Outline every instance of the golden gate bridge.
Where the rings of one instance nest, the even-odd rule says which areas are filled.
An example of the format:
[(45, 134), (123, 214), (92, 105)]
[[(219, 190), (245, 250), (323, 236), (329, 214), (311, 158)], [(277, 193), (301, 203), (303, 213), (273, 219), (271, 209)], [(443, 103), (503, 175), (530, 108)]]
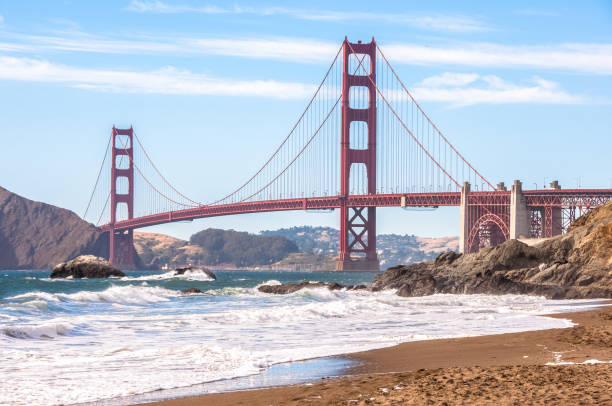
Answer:
[(534, 238), (549, 237), (563, 233), (571, 222), (583, 213), (612, 199), (612, 189), (563, 189), (554, 181), (549, 189), (523, 190), (520, 182), (516, 180), (509, 191), (503, 183), (494, 185), (475, 169), (432, 121), (405, 86), (374, 39), (368, 43), (351, 43), (345, 38), (314, 94), (285, 138), (259, 169), (241, 185), (223, 197), (209, 202), (200, 202), (185, 195), (167, 180), (151, 159), (133, 128), (121, 129), (113, 127), (99, 173), (84, 216), (109, 234), (109, 259), (116, 266), (126, 269), (135, 268), (134, 229), (167, 223), (209, 217), (275, 211), (326, 209), (340, 209), (340, 245), (336, 270), (379, 270), (376, 247), (376, 207), (427, 207), (460, 206), (460, 252), (474, 252), (485, 246), (496, 245), (511, 238)]

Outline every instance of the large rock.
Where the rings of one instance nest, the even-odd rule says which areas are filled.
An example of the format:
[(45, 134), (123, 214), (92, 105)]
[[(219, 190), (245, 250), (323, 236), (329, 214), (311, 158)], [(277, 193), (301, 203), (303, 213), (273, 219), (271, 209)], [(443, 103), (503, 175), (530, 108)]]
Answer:
[(78, 278), (97, 278), (120, 277), (126, 276), (126, 274), (116, 268), (109, 262), (103, 258), (90, 255), (82, 255), (70, 261), (56, 265), (51, 273), (50, 278), (65, 278), (69, 277)]
[(272, 294), (290, 294), (305, 288), (318, 288), (325, 287), (330, 290), (340, 290), (344, 289), (349, 290), (363, 290), (368, 288), (364, 285), (344, 285), (334, 282), (330, 283), (314, 282), (302, 282), (297, 284), (264, 285), (259, 286), (258, 289), (260, 292)]
[(217, 279), (215, 274), (207, 268), (195, 267), (190, 266), (188, 267), (176, 268), (174, 271), (175, 275), (182, 275), (188, 272), (193, 273), (191, 274), (201, 273), (206, 275), (212, 279), (215, 280)]
[(612, 298), (612, 202), (592, 211), (572, 224), (567, 234), (547, 239), (532, 247), (517, 240), (509, 240), (495, 247), (484, 248), (477, 253), (464, 255), (449, 253), (440, 254), (434, 261), (390, 268), (373, 279), (371, 290), (396, 289), (400, 296), (419, 296), (441, 293), (529, 294), (542, 295), (551, 298)]

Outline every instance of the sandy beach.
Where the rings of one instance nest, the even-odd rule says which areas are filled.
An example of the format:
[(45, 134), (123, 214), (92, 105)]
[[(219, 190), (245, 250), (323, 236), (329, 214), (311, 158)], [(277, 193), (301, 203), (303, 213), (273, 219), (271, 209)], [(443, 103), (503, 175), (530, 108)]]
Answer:
[(408, 342), (392, 347), (347, 355), (359, 363), (342, 377), (328, 378), (313, 383), (174, 399), (146, 404), (162, 406), (203, 405), (344, 405), (499, 404), (503, 405), (526, 404), (584, 404), (612, 404), (612, 355), (612, 309), (605, 307), (599, 310), (553, 315), (549, 317), (571, 319), (577, 326), (566, 329), (556, 329), (475, 337)]

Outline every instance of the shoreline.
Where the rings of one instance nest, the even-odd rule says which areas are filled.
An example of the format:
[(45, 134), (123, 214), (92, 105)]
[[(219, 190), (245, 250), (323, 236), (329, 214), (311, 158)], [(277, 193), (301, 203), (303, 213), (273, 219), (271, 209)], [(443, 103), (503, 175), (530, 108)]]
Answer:
[[(335, 356), (355, 361), (355, 365), (345, 370), (338, 377), (325, 377), (316, 382), (200, 395), (140, 404), (151, 406), (214, 405), (327, 404), (385, 404), (400, 396), (428, 396), (415, 404), (430, 401), (437, 396), (440, 402), (450, 401), (454, 399), (442, 400), (459, 392), (441, 386), (445, 382), (451, 385), (460, 379), (488, 376), (493, 380), (498, 376), (503, 376), (505, 391), (513, 382), (512, 377), (523, 376), (514, 383), (520, 386), (527, 385), (532, 378), (541, 383), (544, 377), (550, 378), (550, 385), (556, 384), (554, 376), (567, 374), (593, 380), (590, 385), (595, 392), (593, 400), (599, 402), (612, 388), (608, 383), (612, 375), (612, 364), (605, 363), (589, 365), (579, 364), (587, 360), (612, 361), (612, 311), (609, 300), (602, 300), (601, 307), (594, 310), (547, 315), (543, 317), (568, 319), (575, 323), (574, 327), (492, 335), (405, 342), (395, 346)], [(584, 395), (576, 382), (576, 386), (562, 391), (562, 400), (570, 401), (568, 395)], [(488, 402), (496, 397), (482, 388), (474, 389), (484, 397), (473, 397), (472, 401)], [(423, 395), (422, 381), (432, 380), (438, 383), (439, 390), (431, 389), (431, 381)], [(568, 365), (545, 365), (560, 362), (576, 363)], [(526, 396), (535, 392), (522, 390)], [(403, 381), (413, 381), (409, 386)], [(525, 399), (532, 402), (538, 399)], [(498, 396), (497, 401), (505, 399)], [(403, 398), (405, 402), (412, 398)]]

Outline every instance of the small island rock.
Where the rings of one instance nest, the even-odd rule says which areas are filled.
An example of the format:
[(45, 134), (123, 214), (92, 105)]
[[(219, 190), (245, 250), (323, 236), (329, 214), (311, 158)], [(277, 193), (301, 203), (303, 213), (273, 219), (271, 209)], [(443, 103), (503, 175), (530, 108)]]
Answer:
[(201, 294), (203, 293), (200, 289), (192, 287), (190, 288), (189, 288), (181, 290), (182, 293), (185, 294)]
[(70, 277), (77, 278), (97, 278), (120, 277), (125, 277), (126, 274), (113, 266), (110, 262), (103, 258), (92, 255), (81, 255), (67, 262), (61, 263), (55, 266), (51, 273), (50, 278), (66, 278)]
[(182, 275), (186, 273), (186, 272), (195, 273), (203, 273), (205, 274), (212, 279), (215, 280), (217, 279), (215, 274), (207, 268), (195, 267), (190, 266), (188, 267), (176, 268), (174, 271), (175, 275)]

